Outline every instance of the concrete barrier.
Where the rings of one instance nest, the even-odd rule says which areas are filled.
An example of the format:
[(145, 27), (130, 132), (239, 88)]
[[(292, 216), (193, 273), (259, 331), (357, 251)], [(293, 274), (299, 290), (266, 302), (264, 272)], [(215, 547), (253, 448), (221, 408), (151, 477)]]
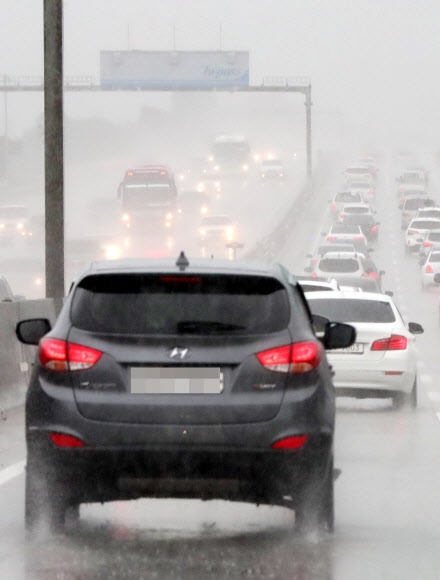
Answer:
[(56, 317), (53, 300), (49, 299), (28, 300), (13, 302), (0, 302), (0, 410), (5, 410), (24, 403), (27, 388), (36, 351), (36, 347), (21, 344), (16, 337), (15, 330), (18, 321), (30, 318), (41, 317), (48, 318), (53, 325)]

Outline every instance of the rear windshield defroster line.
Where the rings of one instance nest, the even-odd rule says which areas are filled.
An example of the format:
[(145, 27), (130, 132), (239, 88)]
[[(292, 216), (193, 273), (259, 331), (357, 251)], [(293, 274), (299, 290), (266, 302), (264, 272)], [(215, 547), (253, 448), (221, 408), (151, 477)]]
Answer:
[(226, 335), (273, 333), (284, 329), (289, 325), (290, 313), (289, 299), (285, 287), (275, 278), (251, 275), (173, 274), (116, 273), (91, 275), (82, 280), (74, 291), (71, 312), (73, 326), (87, 331), (128, 335), (136, 334), (171, 335), (185, 334)]

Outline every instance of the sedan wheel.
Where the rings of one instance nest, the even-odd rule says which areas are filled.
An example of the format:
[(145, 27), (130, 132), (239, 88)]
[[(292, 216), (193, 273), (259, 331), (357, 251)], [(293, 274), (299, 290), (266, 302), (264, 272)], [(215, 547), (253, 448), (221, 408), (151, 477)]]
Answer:
[(417, 407), (417, 382), (415, 379), (412, 389), (410, 393), (395, 393), (393, 396), (393, 406), (397, 409), (401, 409), (408, 406), (411, 410), (415, 410)]

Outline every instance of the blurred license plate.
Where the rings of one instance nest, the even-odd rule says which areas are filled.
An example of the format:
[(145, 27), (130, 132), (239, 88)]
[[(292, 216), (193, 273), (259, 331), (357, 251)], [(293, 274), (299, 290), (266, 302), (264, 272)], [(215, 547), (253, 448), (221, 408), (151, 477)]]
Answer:
[(332, 350), (334, 351), (331, 352), (338, 353), (344, 353), (359, 354), (363, 354), (364, 350), (364, 346), (363, 343), (355, 343), (350, 346), (345, 348)]
[(214, 367), (135, 367), (130, 369), (130, 392), (133, 394), (220, 394), (223, 390), (223, 374), (219, 368)]

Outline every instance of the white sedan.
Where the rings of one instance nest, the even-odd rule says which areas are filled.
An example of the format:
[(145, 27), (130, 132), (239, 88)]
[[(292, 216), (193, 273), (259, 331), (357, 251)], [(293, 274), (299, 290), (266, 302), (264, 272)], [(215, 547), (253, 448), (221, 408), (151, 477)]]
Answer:
[(422, 326), (412, 322), (406, 325), (392, 299), (387, 295), (364, 292), (360, 293), (339, 292), (319, 292), (307, 293), (306, 297), (312, 313), (317, 318), (317, 331), (322, 330), (318, 323), (322, 325), (323, 319), (348, 323), (356, 328), (357, 335), (355, 343), (350, 347), (344, 349), (329, 351), (327, 357), (335, 372), (334, 383), (337, 395), (359, 398), (392, 398), (394, 406), (399, 407), (406, 405), (416, 409), (417, 403), (417, 358), (414, 335), (424, 332)]

